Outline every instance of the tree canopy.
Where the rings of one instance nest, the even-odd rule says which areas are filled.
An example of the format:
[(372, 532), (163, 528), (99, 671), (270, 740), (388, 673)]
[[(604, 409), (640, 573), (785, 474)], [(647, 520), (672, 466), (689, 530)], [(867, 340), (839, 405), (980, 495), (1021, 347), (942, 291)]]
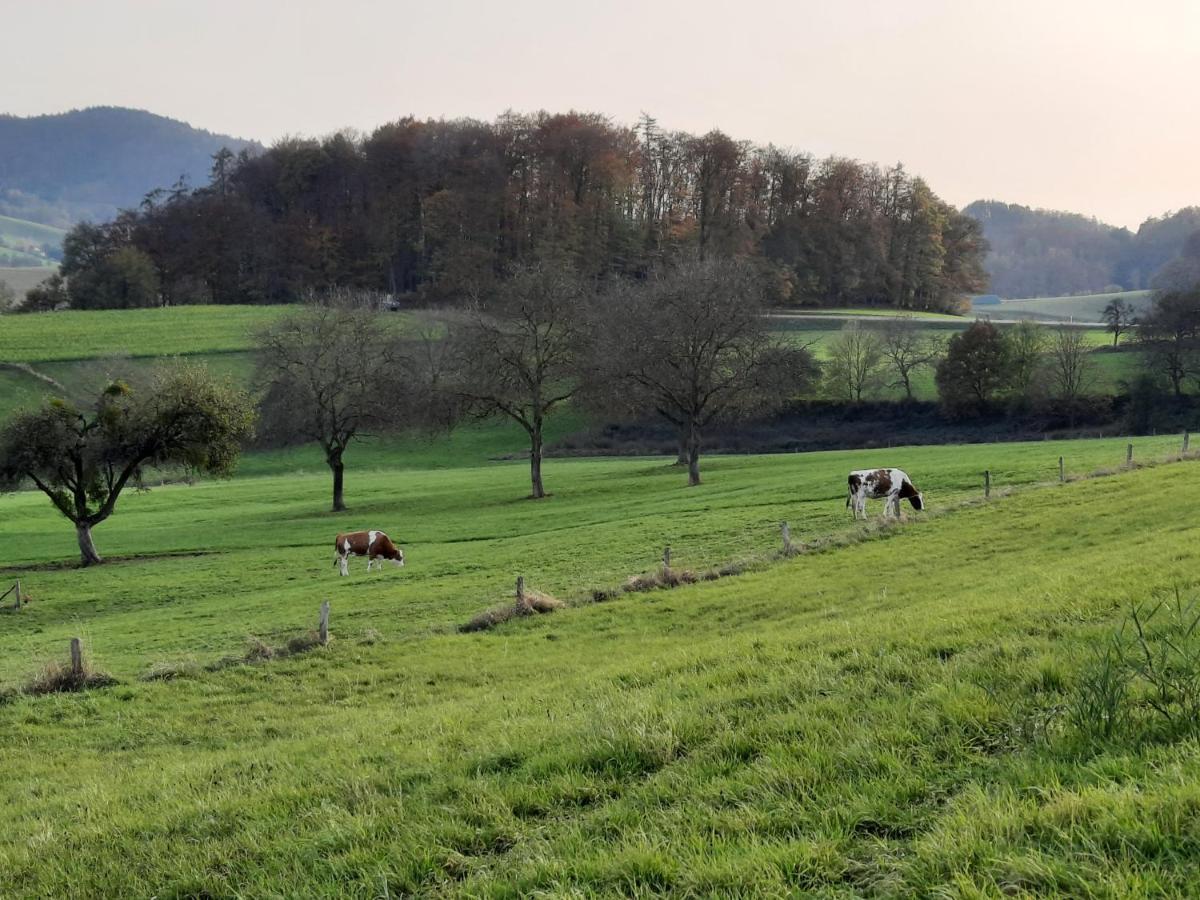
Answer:
[(807, 154), (735, 140), (717, 130), (701, 136), (662, 130), (650, 117), (628, 128), (595, 113), (532, 114), (505, 114), (493, 122), (402, 119), (363, 137), (340, 133), (321, 140), (286, 138), (264, 152), (216, 153), (209, 183), (193, 190), (182, 183), (154, 193), (107, 224), (77, 228), (64, 264), (80, 282), (81, 298), (91, 293), (87, 280), (121, 248), (134, 247), (149, 259), (157, 278), (158, 302), (278, 302), (337, 285), (443, 300), (482, 290), (516, 266), (553, 262), (568, 264), (586, 278), (643, 277), (654, 267), (689, 257), (753, 257), (763, 273), (771, 302), (887, 305), (951, 311), (984, 286), (983, 243), (978, 222), (956, 211), (900, 166), (885, 170), (842, 158), (816, 159)]

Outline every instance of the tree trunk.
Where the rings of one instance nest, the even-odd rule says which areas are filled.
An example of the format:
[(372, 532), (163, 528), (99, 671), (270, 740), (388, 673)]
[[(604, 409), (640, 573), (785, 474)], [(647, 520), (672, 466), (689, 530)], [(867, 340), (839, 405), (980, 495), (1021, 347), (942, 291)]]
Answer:
[(96, 549), (91, 534), (91, 525), (77, 523), (76, 526), (78, 543), (81, 555), (82, 565), (87, 566), (101, 564), (103, 560)]
[(530, 471), (531, 477), (531, 499), (541, 499), (545, 497), (541, 471), (543, 451), (543, 439), (539, 429), (531, 435)]
[(328, 462), (333, 474), (333, 501), (332, 510), (337, 513), (346, 509), (344, 502), (344, 466), (340, 452), (328, 456)]
[(687, 447), (688, 481), (689, 486), (696, 486), (701, 483), (699, 463), (700, 453), (700, 435), (699, 430), (694, 424), (690, 429), (688, 434)]

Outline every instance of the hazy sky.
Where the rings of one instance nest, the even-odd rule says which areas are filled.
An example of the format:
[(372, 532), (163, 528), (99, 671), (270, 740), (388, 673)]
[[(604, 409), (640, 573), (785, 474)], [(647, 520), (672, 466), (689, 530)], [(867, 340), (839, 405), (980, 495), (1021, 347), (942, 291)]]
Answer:
[(1200, 202), (1200, 0), (878, 0), (818, 3), (807, 0), (711, 0), (571, 3), (566, 0), (430, 0), (426, 2), (210, 0), (183, 2), (140, 0), (0, 0), (0, 112), (29, 115), (105, 103), (143, 108), (210, 129), (269, 142), (285, 134), (323, 134), (346, 126), (365, 131), (402, 115), (491, 118), (506, 109), (595, 110), (627, 123), (646, 110), (665, 127), (701, 132), (717, 126), (733, 136), (887, 164), (900, 160), (950, 202), (961, 205), (981, 197), (1077, 211), (1134, 228), (1145, 217)]

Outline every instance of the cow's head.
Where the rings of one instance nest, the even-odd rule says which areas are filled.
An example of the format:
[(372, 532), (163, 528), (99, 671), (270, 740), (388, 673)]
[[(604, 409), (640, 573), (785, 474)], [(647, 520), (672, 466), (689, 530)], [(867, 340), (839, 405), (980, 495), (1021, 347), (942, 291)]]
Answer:
[(924, 509), (923, 493), (919, 491), (909, 498), (911, 504), (914, 509), (919, 511)]
[(399, 567), (403, 567), (405, 563), (403, 550), (396, 546), (388, 555), (388, 559), (394, 564)]

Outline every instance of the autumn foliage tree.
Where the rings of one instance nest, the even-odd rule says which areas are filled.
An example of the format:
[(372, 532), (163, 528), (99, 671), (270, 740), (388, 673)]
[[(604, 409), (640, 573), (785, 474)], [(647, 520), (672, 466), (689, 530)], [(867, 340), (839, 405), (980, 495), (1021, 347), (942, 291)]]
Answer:
[(65, 267), (82, 303), (111, 303), (114, 283), (124, 302), (291, 302), (308, 290), (351, 287), (411, 296), (415, 302), (456, 300), (478, 289), (486, 296), (511, 268), (552, 262), (568, 264), (586, 278), (643, 277), (654, 268), (693, 258), (747, 257), (772, 273), (775, 289), (767, 302), (890, 306), (958, 311), (965, 296), (984, 287), (981, 227), (898, 166), (888, 169), (743, 142), (716, 129), (702, 135), (668, 131), (647, 117), (631, 128), (594, 113), (506, 113), (494, 121), (400, 119), (364, 137), (341, 133), (321, 139), (288, 138), (260, 153), (216, 154), (209, 183), (194, 188), (178, 185), (151, 193), (139, 209), (124, 211), (110, 223), (77, 226), (68, 238)]

